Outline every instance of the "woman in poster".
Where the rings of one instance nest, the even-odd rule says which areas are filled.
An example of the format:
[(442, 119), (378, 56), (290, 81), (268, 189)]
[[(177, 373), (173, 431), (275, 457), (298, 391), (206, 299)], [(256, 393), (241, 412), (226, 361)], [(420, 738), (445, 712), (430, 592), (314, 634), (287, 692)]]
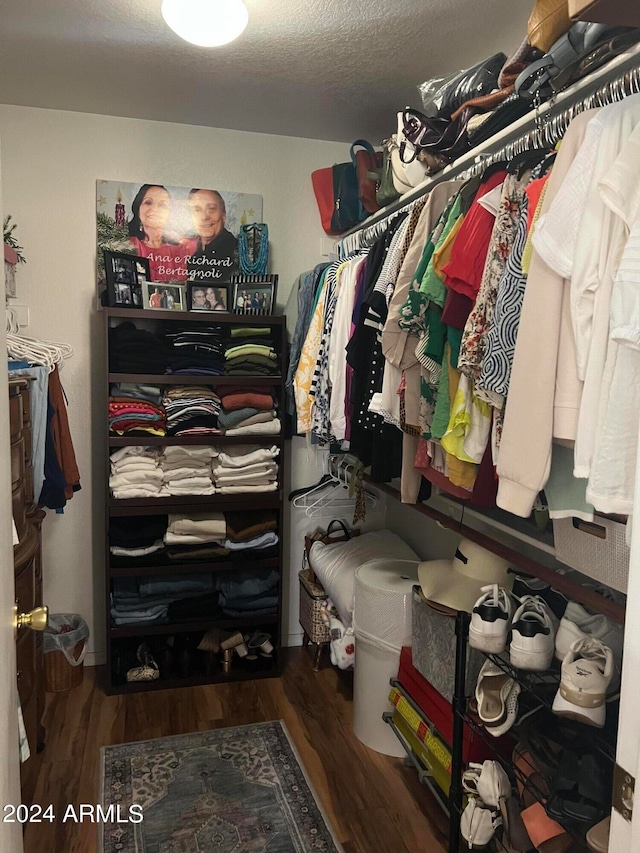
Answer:
[(167, 234), (166, 230), (171, 211), (171, 201), (168, 191), (161, 185), (142, 184), (132, 203), (132, 216), (128, 224), (129, 238), (136, 254), (149, 259), (151, 277), (151, 281), (185, 281), (187, 276), (186, 259), (195, 248), (196, 241), (192, 239), (173, 237)]

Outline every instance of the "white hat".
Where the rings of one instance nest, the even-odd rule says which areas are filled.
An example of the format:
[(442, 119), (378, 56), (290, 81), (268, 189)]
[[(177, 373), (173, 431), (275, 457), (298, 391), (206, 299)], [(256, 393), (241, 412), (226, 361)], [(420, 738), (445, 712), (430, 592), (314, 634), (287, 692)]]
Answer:
[(507, 573), (509, 563), (472, 541), (463, 540), (459, 543), (453, 560), (437, 560), (421, 562), (418, 567), (418, 575), (424, 597), (427, 599), (455, 610), (471, 612), (483, 586), (496, 583), (511, 590), (513, 579)]

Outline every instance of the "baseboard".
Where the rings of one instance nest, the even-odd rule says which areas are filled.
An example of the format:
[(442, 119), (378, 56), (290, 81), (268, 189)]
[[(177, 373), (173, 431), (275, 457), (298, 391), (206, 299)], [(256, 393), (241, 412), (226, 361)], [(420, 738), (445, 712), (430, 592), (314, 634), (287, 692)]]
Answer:
[(301, 646), (302, 644), (303, 632), (293, 634), (289, 634), (287, 638), (286, 646), (289, 647)]
[(84, 662), (87, 667), (101, 666), (107, 663), (106, 657), (106, 653), (101, 651), (93, 651), (91, 652), (87, 652)]

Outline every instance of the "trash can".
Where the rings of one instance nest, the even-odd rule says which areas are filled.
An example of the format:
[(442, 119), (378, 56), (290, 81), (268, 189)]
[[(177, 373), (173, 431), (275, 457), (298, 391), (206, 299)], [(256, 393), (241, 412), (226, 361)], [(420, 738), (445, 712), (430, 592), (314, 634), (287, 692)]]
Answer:
[(66, 692), (80, 685), (83, 678), (83, 665), (89, 633), (88, 625), (82, 617), (76, 614), (51, 614), (43, 636), (45, 679), (46, 692)]
[(397, 676), (401, 647), (411, 643), (411, 603), (412, 587), (417, 581), (418, 561), (406, 560), (378, 559), (367, 562), (358, 568), (355, 575), (355, 591), (353, 624), (356, 641), (356, 655), (354, 675), (354, 704), (353, 725), (354, 733), (362, 743), (380, 753), (403, 758), (405, 753), (393, 731), (382, 719), (383, 712), (392, 709), (388, 700), (390, 679)]

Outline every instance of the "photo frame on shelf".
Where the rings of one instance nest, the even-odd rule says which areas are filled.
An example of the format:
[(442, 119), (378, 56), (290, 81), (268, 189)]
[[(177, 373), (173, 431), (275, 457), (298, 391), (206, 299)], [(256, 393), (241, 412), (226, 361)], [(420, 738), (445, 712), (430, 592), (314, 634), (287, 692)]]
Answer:
[(173, 282), (152, 282), (146, 281), (142, 283), (142, 295), (144, 308), (149, 310), (182, 311), (186, 311), (186, 288), (184, 284)]
[(190, 281), (187, 285), (187, 310), (191, 311), (206, 312), (229, 312), (229, 287), (226, 285), (213, 285), (209, 282)]
[(150, 277), (149, 259), (124, 253), (113, 252), (104, 250), (104, 258), (107, 287), (107, 303), (110, 307), (143, 308), (143, 284), (149, 281)]
[(275, 312), (278, 275), (233, 275), (230, 280), (232, 312), (236, 314), (251, 315), (269, 315)]

